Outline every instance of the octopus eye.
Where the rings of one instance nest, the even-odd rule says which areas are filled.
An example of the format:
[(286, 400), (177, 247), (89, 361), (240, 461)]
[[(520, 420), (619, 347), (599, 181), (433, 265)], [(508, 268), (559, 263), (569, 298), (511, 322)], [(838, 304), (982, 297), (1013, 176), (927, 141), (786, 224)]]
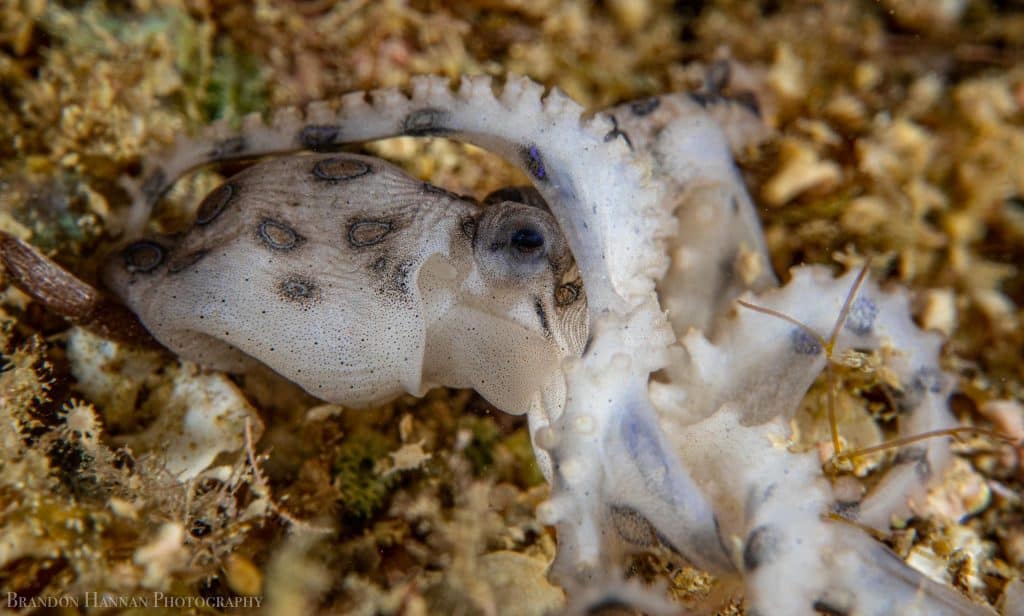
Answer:
[(521, 228), (514, 231), (510, 238), (510, 243), (513, 249), (524, 255), (531, 254), (543, 248), (544, 244), (544, 237), (541, 232), (531, 228)]
[[(537, 207), (507, 201), (487, 207), (479, 219), (472, 240), (477, 260), (491, 280), (508, 282), (541, 276), (545, 284), (551, 284), (550, 277), (553, 273), (557, 275), (565, 265), (568, 253), (556, 223), (550, 213)], [(542, 295), (549, 296), (553, 289), (543, 291)]]

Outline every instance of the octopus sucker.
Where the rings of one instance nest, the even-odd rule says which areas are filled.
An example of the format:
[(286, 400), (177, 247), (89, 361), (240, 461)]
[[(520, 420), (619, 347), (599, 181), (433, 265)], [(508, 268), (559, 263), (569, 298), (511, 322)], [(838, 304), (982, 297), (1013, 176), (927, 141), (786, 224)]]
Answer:
[[(750, 610), (761, 614), (975, 614), (989, 611), (910, 568), (865, 532), (828, 518), (839, 507), (856, 512), (857, 524), (883, 530), (942, 475), (951, 458), (948, 442), (938, 438), (903, 448), (884, 477), (861, 501), (839, 499), (814, 452), (795, 453), (782, 446), (801, 400), (832, 356), (846, 350), (898, 349), (887, 366), (907, 391), (900, 436), (954, 427), (947, 400), (953, 386), (937, 362), (942, 339), (918, 329), (909, 316), (905, 294), (867, 281), (844, 311), (857, 271), (837, 276), (821, 265), (795, 268), (786, 286), (777, 285), (754, 204), (732, 159), (734, 149), (763, 137), (756, 109), (710, 92), (649, 97), (590, 114), (564, 93), (512, 76), (499, 88), (487, 77), (464, 78), (454, 90), (444, 77), (414, 78), (409, 94), (393, 89), (349, 94), (333, 105), (321, 103), (246, 122), (240, 131), (221, 123), (145, 162), (142, 182), (126, 181), (133, 194), (120, 251), (104, 267), (104, 282), (156, 339), (184, 359), (207, 359), (189, 333), (220, 342), (329, 402), (359, 408), (439, 386), (472, 387), (504, 412), (527, 415), (534, 449), (553, 492), (538, 514), (557, 529), (559, 546), (551, 574), (572, 596), (585, 597), (604, 584), (603, 601), (630, 603), (638, 589), (614, 595), (623, 551), (661, 544), (741, 592)], [(338, 146), (402, 135), (439, 135), (483, 147), (521, 169), (533, 188), (496, 191), (484, 203), (425, 185), (384, 160), (330, 151)], [(273, 155), (227, 180), (203, 202), (196, 226), (175, 237), (147, 237), (146, 224), (157, 201), (181, 175), (207, 164)], [(748, 277), (735, 266), (742, 251), (764, 266)], [(739, 298), (804, 324), (735, 307)], [(730, 74), (718, 65), (708, 83), (717, 91)], [(814, 333), (836, 329), (828, 353)], [(722, 118), (742, 118), (741, 126), (721, 125)]]

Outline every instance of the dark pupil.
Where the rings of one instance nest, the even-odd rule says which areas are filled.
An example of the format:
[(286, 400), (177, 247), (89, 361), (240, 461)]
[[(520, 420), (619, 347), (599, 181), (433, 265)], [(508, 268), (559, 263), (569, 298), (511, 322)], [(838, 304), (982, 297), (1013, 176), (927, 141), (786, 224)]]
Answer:
[(544, 239), (542, 234), (534, 229), (524, 228), (514, 231), (511, 237), (511, 245), (521, 252), (531, 252), (542, 247), (544, 243)]

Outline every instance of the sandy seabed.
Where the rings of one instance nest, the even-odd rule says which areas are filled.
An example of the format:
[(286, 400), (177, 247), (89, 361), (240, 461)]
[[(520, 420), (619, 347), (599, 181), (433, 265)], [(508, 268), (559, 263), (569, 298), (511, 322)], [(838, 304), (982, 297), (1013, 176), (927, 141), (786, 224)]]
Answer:
[[(801, 263), (855, 265), (871, 255), (874, 277), (913, 289), (917, 322), (948, 336), (942, 364), (960, 380), (950, 404), (961, 422), (1024, 437), (1024, 4), (1010, 0), (708, 1), (704, 2), (523, 0), (294, 2), (162, 1), (56, 2), (5, 0), (0, 18), (0, 229), (30, 242), (85, 281), (95, 282), (99, 258), (123, 219), (128, 198), (118, 179), (139, 173), (144, 156), (207, 124), (363, 89), (405, 85), (415, 74), (525, 74), (594, 108), (658, 93), (699, 88), (715, 60), (733, 60), (735, 87), (754, 94), (774, 138), (739, 160), (759, 208), (776, 272)], [(544, 576), (557, 540), (533, 515), (547, 495), (522, 418), (505, 416), (472, 392), (442, 390), (358, 412), (325, 405), (272, 375), (239, 377), (207, 373), (159, 352), (127, 349), (70, 325), (5, 282), (0, 282), (0, 528), (0, 605), (12, 610), (55, 609), (63, 613), (163, 607), (186, 613), (266, 610), (277, 613), (530, 614), (561, 609), (565, 598)], [(882, 539), (911, 564), (982, 602), (998, 605), (1006, 594), (1024, 599), (1024, 514), (1020, 452), (997, 439), (969, 435), (955, 445), (958, 462), (922, 513)], [(479, 196), (523, 179), (505, 163), (477, 149), (442, 140), (400, 138), (364, 147), (451, 191)], [(182, 485), (161, 459), (175, 417), (226, 400), (252, 419), (217, 454), (218, 471)], [(705, 592), (711, 581), (663, 550), (635, 556), (628, 571), (682, 601)], [(164, 230), (180, 228), (228, 168), (198, 172), (174, 186), (153, 223)], [(868, 416), (885, 429), (891, 409), (852, 381), (843, 389), (850, 416)], [(820, 383), (808, 395), (804, 435), (820, 427)]]

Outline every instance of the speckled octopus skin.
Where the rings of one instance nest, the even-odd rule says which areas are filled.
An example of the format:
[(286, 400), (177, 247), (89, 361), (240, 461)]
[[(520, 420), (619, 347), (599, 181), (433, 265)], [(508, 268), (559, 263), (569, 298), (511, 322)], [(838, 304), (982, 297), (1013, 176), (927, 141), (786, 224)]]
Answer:
[[(106, 281), (161, 342), (187, 359), (233, 371), (260, 361), (323, 399), (359, 406), (438, 385), (474, 387), (502, 410), (528, 414), (535, 450), (553, 491), (537, 515), (558, 529), (559, 548), (552, 572), (574, 597), (628, 600), (631, 590), (610, 580), (621, 550), (660, 543), (742, 591), (751, 614), (985, 614), (960, 594), (926, 579), (855, 527), (825, 519), (831, 511), (882, 529), (945, 470), (949, 446), (939, 438), (902, 448), (883, 482), (859, 502), (838, 503), (814, 453), (795, 455), (782, 446), (801, 398), (827, 361), (818, 340), (781, 318), (729, 308), (737, 297), (786, 313), (823, 335), (830, 330), (853, 283), (854, 273), (836, 279), (821, 267), (797, 268), (789, 285), (776, 290), (753, 204), (733, 164), (730, 148), (758, 138), (757, 119), (741, 105), (710, 94), (672, 94), (627, 104), (586, 117), (578, 103), (523, 78), (510, 78), (498, 92), (487, 78), (465, 78), (455, 92), (443, 78), (414, 78), (409, 96), (393, 90), (349, 94), (338, 101), (278, 113), (268, 124), (249, 118), (239, 133), (218, 125), (147, 164), (127, 226), (128, 237), (139, 238), (152, 206), (178, 177), (197, 166), (224, 160), (308, 150), (319, 153), (271, 159), (232, 178), (205, 199), (194, 228), (177, 238), (134, 239), (106, 269)], [(952, 384), (936, 365), (940, 340), (910, 322), (905, 294), (868, 284), (859, 292), (838, 339), (836, 354), (848, 348), (895, 350), (889, 366), (902, 380), (900, 432), (904, 436), (953, 424), (946, 402)], [(521, 167), (534, 186), (497, 191), (484, 206), (411, 178), (382, 160), (327, 152), (340, 145), (397, 135), (441, 136), (476, 144)]]
[[(360, 407), (407, 392), (419, 394), (436, 385), (471, 387), (512, 413), (527, 412), (533, 392), (542, 390), (560, 356), (579, 353), (586, 336), (585, 299), (570, 267), (573, 261), (549, 212), (506, 200), (487, 208), (411, 177), (382, 160), (348, 154), (323, 154), (273, 159), (251, 167), (214, 190), (201, 204), (194, 228), (180, 238), (154, 238), (133, 242), (107, 267), (107, 280), (136, 309), (154, 336), (183, 357), (222, 370), (239, 371), (256, 358), (320, 398)], [(532, 233), (547, 240), (542, 246), (525, 245)]]

